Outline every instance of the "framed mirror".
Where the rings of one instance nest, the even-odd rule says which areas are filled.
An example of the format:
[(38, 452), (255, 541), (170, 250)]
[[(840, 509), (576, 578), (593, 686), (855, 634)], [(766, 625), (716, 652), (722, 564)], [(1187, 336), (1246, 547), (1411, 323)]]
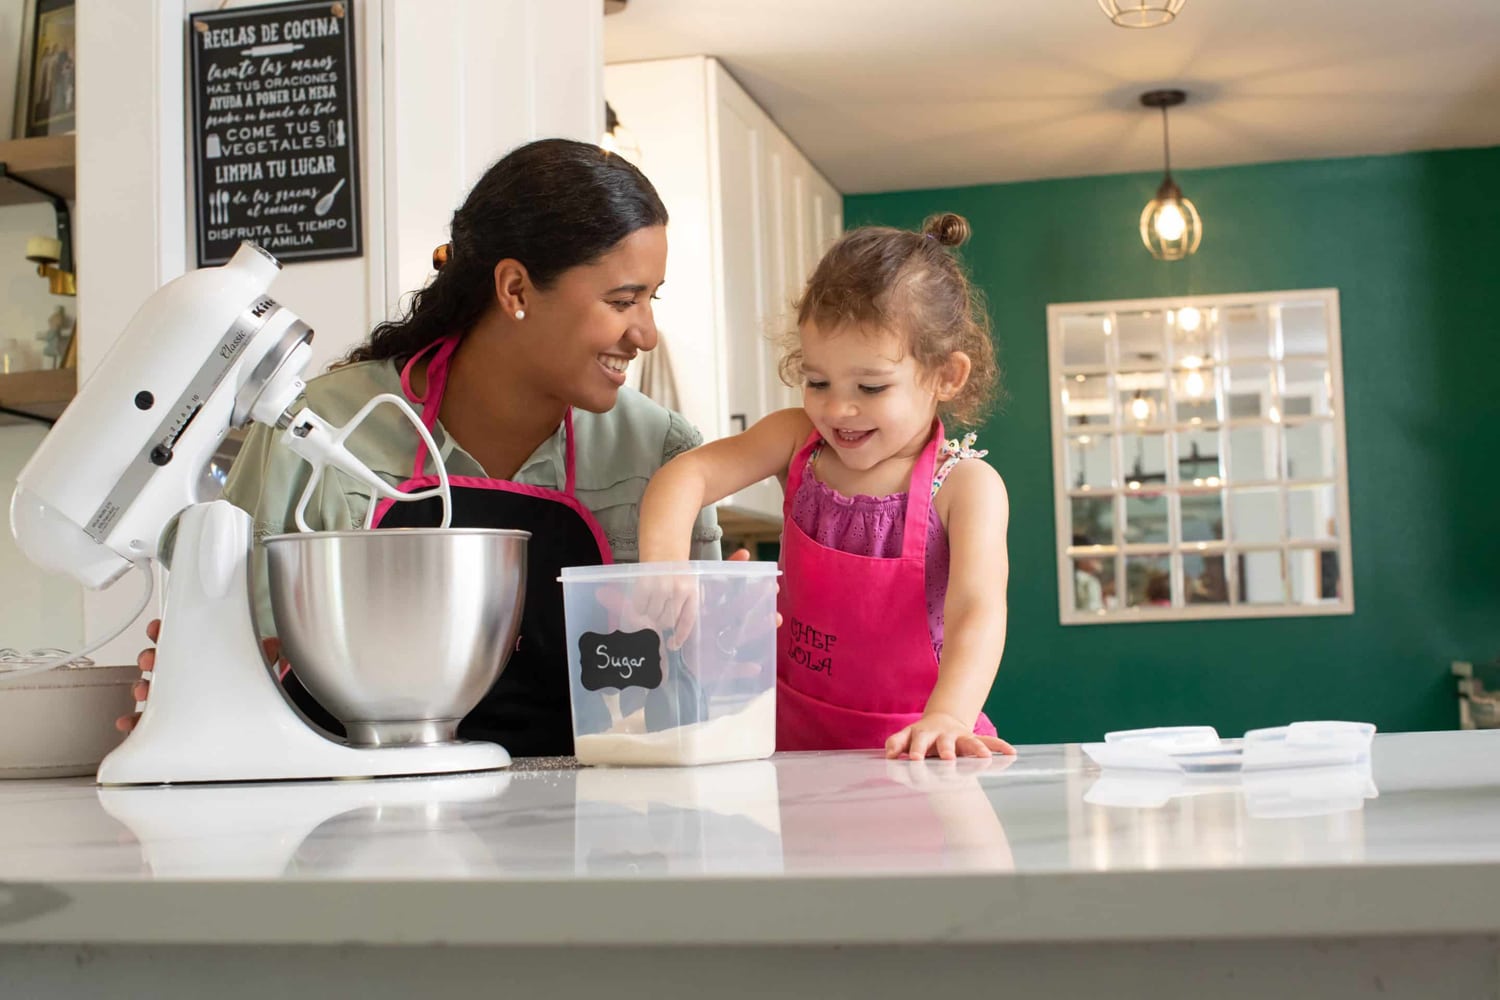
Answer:
[(1065, 624), (1353, 613), (1353, 596), (1337, 291), (1317, 290), (1050, 305), (1047, 311), (1061, 621)]

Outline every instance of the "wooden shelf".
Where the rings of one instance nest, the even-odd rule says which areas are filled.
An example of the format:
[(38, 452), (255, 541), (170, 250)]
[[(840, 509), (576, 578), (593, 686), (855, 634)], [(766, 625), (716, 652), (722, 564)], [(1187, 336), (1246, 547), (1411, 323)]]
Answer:
[[(30, 371), (0, 375), (0, 406), (56, 420), (76, 393), (77, 371), (74, 367), (62, 369)], [(0, 425), (13, 425), (27, 422), (24, 418), (0, 413)]]
[[(76, 135), (64, 135), (0, 141), (0, 161), (5, 164), (8, 172), (15, 174), (70, 201), (76, 198), (75, 167)], [(0, 181), (0, 206), (27, 203), (45, 203), (41, 196), (18, 184)]]

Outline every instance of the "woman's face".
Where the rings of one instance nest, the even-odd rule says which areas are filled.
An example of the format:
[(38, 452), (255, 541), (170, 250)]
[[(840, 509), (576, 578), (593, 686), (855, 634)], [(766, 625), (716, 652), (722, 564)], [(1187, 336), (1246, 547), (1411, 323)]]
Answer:
[(653, 350), (658, 340), (651, 303), (664, 279), (667, 247), (664, 226), (650, 226), (631, 233), (598, 261), (564, 271), (549, 289), (531, 289), (517, 349), (524, 352), (538, 381), (555, 397), (590, 412), (606, 412), (614, 406), (628, 366), (639, 352)]

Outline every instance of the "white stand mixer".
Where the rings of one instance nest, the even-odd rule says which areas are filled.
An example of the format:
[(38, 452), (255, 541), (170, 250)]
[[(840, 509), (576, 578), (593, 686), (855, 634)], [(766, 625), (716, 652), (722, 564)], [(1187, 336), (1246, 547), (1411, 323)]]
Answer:
[(314, 727), (289, 703), (263, 658), (250, 610), (251, 516), (227, 502), (196, 503), (194, 492), (208, 461), (229, 430), (251, 420), (283, 428), (282, 442), (312, 463), (315, 479), (330, 464), (384, 495), (406, 500), (447, 494), (447, 479), (429, 434), (402, 399), (391, 397), (417, 426), (439, 466), (441, 486), (419, 494), (398, 494), (342, 446), (349, 428), (334, 428), (306, 409), (289, 410), (305, 387), (299, 376), (309, 362), (311, 329), (265, 294), (280, 265), (261, 249), (245, 243), (226, 265), (188, 273), (163, 287), (144, 304), (19, 475), (11, 510), (11, 528), (22, 551), (42, 567), (67, 573), (91, 588), (107, 587), (135, 565), (149, 574), (163, 531), (180, 511), (150, 698), (133, 733), (101, 763), (98, 781), (110, 785), (364, 777), (462, 772), (506, 767), (511, 757), (500, 745), (475, 742), (369, 748), (347, 746)]

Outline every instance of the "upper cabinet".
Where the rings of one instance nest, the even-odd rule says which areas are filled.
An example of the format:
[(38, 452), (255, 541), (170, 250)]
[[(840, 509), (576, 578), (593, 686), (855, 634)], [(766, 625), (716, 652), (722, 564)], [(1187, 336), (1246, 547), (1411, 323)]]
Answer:
[[(639, 145), (639, 165), (660, 193), (669, 213), (667, 279), (655, 310), (663, 351), (673, 374), (676, 407), (710, 440), (736, 433), (776, 409), (800, 405), (800, 392), (783, 384), (778, 376), (779, 337), (795, 325), (794, 303), (822, 253), (842, 229), (842, 197), (716, 60), (704, 56), (606, 66), (605, 98)], [(776, 481), (764, 481), (722, 501), (728, 512), (779, 521), (782, 498)]]

